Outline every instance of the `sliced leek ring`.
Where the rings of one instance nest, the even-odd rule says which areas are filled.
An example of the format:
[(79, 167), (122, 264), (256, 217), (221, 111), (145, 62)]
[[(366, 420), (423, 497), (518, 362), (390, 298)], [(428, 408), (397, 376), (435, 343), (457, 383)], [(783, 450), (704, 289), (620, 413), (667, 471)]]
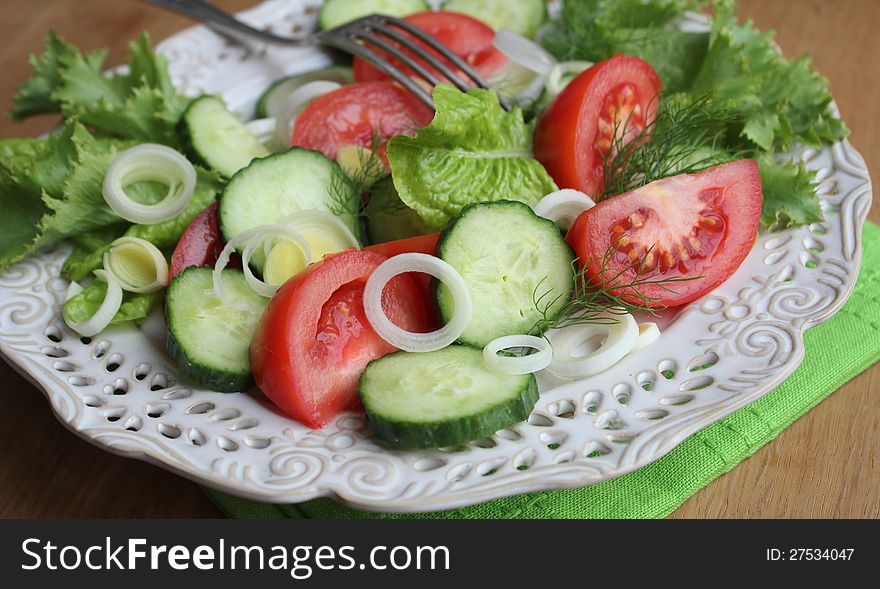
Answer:
[(160, 250), (153, 244), (141, 238), (129, 237), (121, 237), (112, 243), (109, 251), (103, 257), (104, 269), (115, 277), (123, 290), (138, 293), (150, 293), (158, 291), (167, 286), (169, 273), (168, 263)]

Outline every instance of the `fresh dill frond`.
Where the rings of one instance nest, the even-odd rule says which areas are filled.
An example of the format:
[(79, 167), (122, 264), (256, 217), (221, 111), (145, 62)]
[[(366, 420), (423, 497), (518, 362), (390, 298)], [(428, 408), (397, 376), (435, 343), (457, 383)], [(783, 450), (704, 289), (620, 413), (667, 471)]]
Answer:
[(695, 173), (712, 166), (748, 156), (750, 152), (729, 150), (724, 147), (729, 126), (735, 119), (734, 112), (708, 95), (692, 100), (682, 94), (653, 99), (658, 102), (655, 115), (636, 135), (620, 132), (630, 128), (630, 118), (622, 122), (616, 122), (611, 147), (604, 156), (604, 190), (600, 200), (629, 191), (659, 179), (680, 174)]
[(660, 303), (660, 298), (648, 296), (642, 292), (645, 286), (658, 287), (667, 292), (674, 293), (676, 284), (699, 279), (703, 276), (689, 277), (676, 276), (664, 278), (657, 269), (647, 270), (646, 260), (654, 248), (649, 248), (639, 260), (615, 272), (609, 269), (609, 265), (619, 250), (617, 243), (610, 246), (603, 255), (599, 271), (594, 274), (589, 270), (595, 260), (589, 259), (579, 269), (577, 259), (573, 263), (575, 267), (573, 294), (561, 310), (557, 311), (557, 306), (562, 295), (550, 298), (552, 291), (541, 292), (541, 283), (537, 286), (533, 294), (533, 302), (541, 317), (530, 332), (538, 335), (550, 329), (560, 329), (574, 325), (591, 324), (611, 324), (617, 321), (607, 315), (655, 316), (666, 307)]
[(328, 206), (329, 212), (337, 216), (360, 216), (362, 207), (360, 198), (355, 185), (345, 174), (333, 174), (330, 183), (327, 188), (330, 199)]
[(378, 149), (383, 145), (384, 140), (380, 132), (380, 127), (378, 123), (371, 134), (370, 147), (357, 150), (357, 164), (343, 169), (345, 173), (341, 175), (334, 175), (328, 188), (331, 197), (330, 210), (335, 215), (345, 215), (364, 216), (366, 207), (369, 200), (365, 196), (378, 181), (387, 175), (387, 170), (384, 163), (377, 153)]

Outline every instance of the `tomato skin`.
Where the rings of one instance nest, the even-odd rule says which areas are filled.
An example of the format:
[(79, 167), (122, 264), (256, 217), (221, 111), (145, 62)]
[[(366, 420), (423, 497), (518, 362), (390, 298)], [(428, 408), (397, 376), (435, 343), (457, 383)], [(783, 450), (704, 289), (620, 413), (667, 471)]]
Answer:
[[(636, 57), (617, 55), (608, 60), (596, 64), (575, 78), (551, 103), (539, 119), (534, 138), (535, 155), (560, 187), (580, 190), (596, 200), (604, 190), (603, 150), (596, 144), (602, 142), (602, 114), (608, 107), (607, 101), (628, 86), (635, 92), (632, 98), (638, 108), (631, 118), (625, 111), (617, 117), (621, 125), (628, 121), (635, 122), (635, 127), (644, 127), (644, 122), (653, 119), (656, 101), (662, 85), (659, 77), (648, 63)], [(609, 130), (605, 122), (605, 134)]]
[(430, 255), (435, 255), (437, 243), (439, 239), (440, 232), (372, 245), (365, 248), (366, 250), (376, 252), (386, 256), (391, 257), (405, 253), (422, 253)]
[[(312, 428), (319, 428), (331, 421), (339, 412), (356, 407), (359, 403), (356, 391), (359, 377), (369, 362), (397, 350), (377, 335), (366, 319), (363, 309), (363, 288), (370, 274), (387, 258), (377, 253), (352, 249), (325, 258), (285, 283), (273, 297), (259, 323), (250, 348), (251, 367), (257, 385), (282, 411)], [(404, 329), (417, 332), (427, 330), (427, 320), (420, 304), (418, 289), (407, 276), (398, 276), (387, 285), (383, 299), (383, 307), (389, 318)]]
[(320, 97), (308, 105), (296, 120), (291, 140), (291, 145), (319, 151), (334, 161), (339, 147), (356, 145), (368, 148), (373, 148), (374, 134), (378, 134), (379, 144), (377, 153), (387, 165), (386, 148), (385, 144), (390, 137), (401, 134), (412, 134), (417, 127), (422, 127), (430, 123), (434, 112), (410, 93), (391, 82), (367, 82), (347, 85)]
[[(507, 62), (508, 58), (494, 47), (493, 42), (495, 34), (492, 28), (479, 20), (464, 14), (448, 11), (426, 11), (408, 16), (404, 19), (423, 30), (452, 50), (485, 77), (491, 74)], [(388, 80), (392, 78), (361, 58), (355, 58), (353, 65), (353, 74), (357, 82)], [(400, 66), (402, 70), (410, 76), (418, 77), (411, 69)], [(447, 80), (440, 72), (433, 72), (442, 80)], [(451, 63), (443, 58), (444, 62), (455, 70)], [(392, 63), (400, 65), (398, 61), (392, 58)], [(420, 45), (425, 46), (422, 42), (416, 41)], [(437, 55), (432, 49), (428, 50)]]
[[(626, 247), (637, 253), (636, 262), (654, 253), (657, 266), (641, 274), (643, 279), (693, 278), (687, 281), (667, 284), (671, 292), (657, 285), (641, 285), (637, 292), (650, 300), (653, 307), (679, 306), (700, 298), (723, 283), (738, 269), (749, 253), (757, 235), (762, 203), (761, 181), (757, 163), (753, 160), (739, 160), (710, 168), (697, 174), (685, 174), (657, 181), (639, 189), (609, 198), (580, 215), (566, 236), (592, 283), (599, 287), (607, 279), (609, 286), (628, 284), (636, 278), (633, 258), (628, 256), (621, 237), (627, 240)], [(630, 302), (643, 305), (646, 301), (627, 289), (618, 289), (615, 293)], [(610, 247), (618, 251), (607, 261), (602, 275), (603, 258)], [(629, 224), (629, 229), (621, 232), (615, 230)], [(637, 215), (636, 224), (631, 224), (633, 215)]]
[(225, 245), (223, 237), (219, 227), (219, 203), (214, 203), (198, 214), (181, 236), (172, 255), (169, 270), (169, 281), (187, 267), (194, 266), (213, 266), (219, 257)]

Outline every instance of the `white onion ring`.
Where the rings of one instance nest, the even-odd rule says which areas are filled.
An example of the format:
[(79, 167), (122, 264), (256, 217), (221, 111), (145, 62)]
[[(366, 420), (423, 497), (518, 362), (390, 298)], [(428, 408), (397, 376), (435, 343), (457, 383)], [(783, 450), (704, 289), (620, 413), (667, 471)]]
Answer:
[(557, 63), (556, 59), (540, 45), (529, 39), (510, 30), (502, 28), (496, 32), (493, 42), (495, 48), (504, 53), (507, 57), (539, 75), (547, 75)]
[[(551, 362), (553, 358), (553, 351), (548, 341), (543, 338), (526, 335), (512, 335), (497, 338), (483, 348), (484, 363), (491, 371), (503, 374), (514, 375), (530, 374), (545, 369)], [(497, 352), (518, 347), (532, 348), (536, 353), (524, 356), (499, 356)]]
[[(159, 291), (167, 286), (169, 271), (168, 264), (162, 252), (153, 244), (145, 239), (125, 236), (112, 241), (110, 249), (103, 257), (104, 269), (115, 277), (123, 290), (138, 293), (150, 293)], [(130, 256), (142, 254), (148, 258), (152, 265), (153, 279), (148, 281), (136, 276), (132, 268)]]
[[(182, 212), (191, 200), (196, 184), (196, 171), (192, 164), (181, 154), (166, 146), (155, 144), (142, 144), (124, 151), (115, 158), (108, 170), (103, 183), (103, 196), (110, 208), (120, 217), (133, 223), (154, 224), (173, 218)], [(161, 202), (153, 205), (148, 205), (135, 202), (124, 192), (124, 186), (142, 181), (154, 181), (168, 186), (168, 192)]]
[(249, 267), (249, 259), (257, 247), (261, 246), (265, 238), (271, 236), (281, 237), (292, 242), (303, 251), (307, 265), (311, 263), (311, 252), (308, 242), (301, 234), (287, 226), (279, 225), (266, 225), (256, 227), (241, 233), (228, 242), (218, 258), (213, 271), (213, 296), (223, 298), (222, 281), (222, 272), (228, 263), (232, 254), (240, 246), (244, 246), (242, 257), (242, 265), (246, 281), (253, 290), (262, 296), (271, 297), (280, 287), (268, 284), (257, 278)]
[(68, 286), (66, 292), (64, 301), (65, 303), (69, 300), (83, 291), (85, 289), (75, 281), (71, 281)]
[[(103, 301), (97, 310), (89, 319), (79, 323), (69, 320), (63, 312), (63, 318), (68, 327), (83, 337), (91, 337), (103, 331), (110, 323), (122, 305), (123, 295), (122, 289), (114, 276), (106, 271), (100, 269), (93, 272), (96, 277), (107, 282), (107, 290)], [(68, 292), (72, 292), (69, 287)]]
[(346, 224), (338, 217), (328, 212), (317, 209), (306, 209), (291, 214), (281, 220), (278, 224), (289, 227), (297, 231), (302, 231), (312, 227), (325, 228), (339, 238), (339, 243), (344, 246), (343, 250), (351, 247), (360, 248), (361, 244)]
[(276, 127), (275, 131), (276, 141), (281, 145), (289, 145), (292, 132), (296, 119), (311, 102), (323, 95), (341, 88), (341, 83), (325, 80), (318, 80), (304, 84), (292, 92), (281, 107), (276, 117)]
[(632, 351), (640, 350), (649, 346), (657, 341), (660, 337), (661, 333), (656, 323), (650, 322), (647, 322), (639, 324), (639, 332), (637, 341)]
[[(375, 269), (367, 281), (364, 291), (364, 306), (367, 318), (375, 331), (382, 339), (399, 349), (409, 352), (431, 352), (447, 347), (458, 339), (469, 324), (472, 316), (472, 302), (470, 293), (464, 280), (455, 268), (441, 259), (423, 253), (405, 253), (388, 259)], [(388, 282), (397, 275), (413, 272), (429, 274), (444, 283), (449, 290), (454, 300), (454, 313), (452, 319), (440, 329), (426, 334), (414, 333), (402, 329), (389, 320), (382, 307), (383, 292)]]
[(534, 211), (537, 215), (553, 221), (564, 231), (568, 231), (580, 214), (595, 206), (595, 202), (586, 194), (577, 190), (569, 189), (564, 189), (549, 194), (541, 199), (534, 207)]
[[(632, 350), (638, 338), (638, 326), (633, 316), (627, 313), (602, 313), (596, 318), (609, 323), (573, 325), (565, 328), (549, 336), (553, 351), (553, 360), (546, 370), (558, 376), (568, 378), (579, 378), (598, 374), (606, 370), (618, 362)], [(587, 340), (598, 335), (606, 335), (605, 341), (594, 352), (582, 357), (573, 356), (572, 351)]]

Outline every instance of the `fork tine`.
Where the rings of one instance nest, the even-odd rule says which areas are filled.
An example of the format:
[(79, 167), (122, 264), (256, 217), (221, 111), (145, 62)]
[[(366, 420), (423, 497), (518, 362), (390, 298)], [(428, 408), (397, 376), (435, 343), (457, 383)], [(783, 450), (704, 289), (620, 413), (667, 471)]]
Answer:
[(365, 46), (354, 41), (347, 37), (341, 38), (334, 38), (326, 37), (325, 42), (329, 45), (348, 52), (364, 59), (384, 73), (390, 76), (412, 93), (434, 111), (434, 104), (430, 94), (421, 86), (399, 69), (393, 66), (380, 56)]
[[(404, 30), (425, 43), (451, 62), (456, 67), (469, 77), (481, 88), (489, 89), (490, 85), (480, 74), (463, 59), (433, 37), (411, 23), (403, 19), (382, 15), (377, 20), (387, 25), (392, 25)], [(506, 111), (511, 111), (511, 104), (502, 96), (498, 95), (499, 102)], [(388, 27), (370, 24), (370, 27), (377, 32), (388, 34)], [(457, 80), (458, 76), (446, 76), (453, 80)], [(437, 69), (443, 71), (442, 67)], [(445, 63), (440, 65), (445, 67)], [(467, 89), (459, 87), (463, 90)]]
[[(460, 76), (434, 55), (429, 52), (422, 46), (416, 43), (410, 38), (389, 27), (380, 27), (373, 30), (396, 41), (414, 54), (419, 58), (444, 76), (452, 83), (462, 91), (466, 91), (472, 87), (472, 83), (462, 80)], [(434, 85), (440, 82), (433, 76), (434, 80), (430, 82)]]
[(427, 80), (430, 85), (435, 86), (441, 81), (438, 78), (418, 61), (398, 48), (377, 37), (368, 31), (363, 33), (357, 33), (352, 37), (374, 45), (393, 56)]
[[(463, 59), (426, 32), (405, 20), (383, 15), (380, 20), (386, 24), (402, 29), (418, 39), (422, 41), (448, 60), (470, 78), (478, 85), (483, 88), (489, 87), (485, 79), (477, 72)], [(376, 26), (376, 29), (384, 33), (387, 27)]]

